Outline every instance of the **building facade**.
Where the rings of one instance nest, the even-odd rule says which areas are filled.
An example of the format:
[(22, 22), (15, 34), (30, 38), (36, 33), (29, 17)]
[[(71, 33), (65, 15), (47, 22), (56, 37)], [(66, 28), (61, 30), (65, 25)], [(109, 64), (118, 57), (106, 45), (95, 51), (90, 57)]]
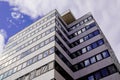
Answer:
[(46, 15), (44, 17), (27, 27), (10, 38), (0, 59), (0, 80), (120, 80), (120, 66), (118, 61), (114, 54), (114, 53), (103, 33), (96, 22), (91, 13), (89, 13), (85, 15), (78, 19), (75, 19), (71, 12), (67, 10), (64, 14), (60, 15), (57, 11), (58, 10), (54, 10)]

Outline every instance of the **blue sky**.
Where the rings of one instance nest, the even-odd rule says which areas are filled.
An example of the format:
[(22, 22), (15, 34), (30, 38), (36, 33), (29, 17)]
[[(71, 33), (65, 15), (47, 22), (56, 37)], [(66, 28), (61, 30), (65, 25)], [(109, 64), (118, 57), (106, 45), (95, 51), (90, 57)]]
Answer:
[(19, 31), (23, 29), (27, 26), (31, 24), (35, 21), (41, 18), (39, 17), (42, 16), (55, 9), (56, 9), (61, 13), (62, 13), (67, 10), (70, 9), (76, 18), (78, 18), (85, 14), (89, 12), (91, 12), (105, 35), (111, 46), (115, 52), (116, 56), (119, 58), (119, 62), (120, 60), (120, 39), (120, 35), (119, 37), (120, 31), (120, 0), (0, 0), (0, 53), (1, 53), (5, 44), (5, 43), (9, 37), (13, 35)]
[(33, 19), (29, 16), (19, 12), (20, 11), (15, 11), (13, 10), (14, 6), (10, 6), (8, 2), (0, 2), (0, 29), (1, 29), (6, 32), (5, 41), (6, 43), (8, 39), (8, 38), (15, 34), (26, 27), (27, 26), (31, 24), (32, 23), (38, 19)]

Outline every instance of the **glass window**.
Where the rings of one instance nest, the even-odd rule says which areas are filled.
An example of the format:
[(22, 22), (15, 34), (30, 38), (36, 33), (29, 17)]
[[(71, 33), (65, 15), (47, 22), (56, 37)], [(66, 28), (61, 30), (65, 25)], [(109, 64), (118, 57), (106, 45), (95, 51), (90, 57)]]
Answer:
[(49, 43), (49, 39), (48, 38), (45, 42), (45, 44), (48, 44)]
[(111, 65), (113, 66), (109, 66), (108, 69), (111, 75), (112, 74), (118, 71), (116, 70), (115, 66)]
[(53, 41), (54, 40), (54, 36), (53, 35), (50, 39), (50, 41)]
[(9, 62), (10, 65), (12, 62), (12, 58)]
[(93, 75), (92, 75), (88, 77), (88, 80), (95, 80)]
[(90, 28), (89, 24), (87, 27), (86, 25), (86, 30), (90, 29)]
[(31, 40), (27, 43), (31, 44), (32, 42), (32, 40)]
[(85, 32), (87, 30), (84, 28), (82, 28), (82, 32)]
[(42, 29), (42, 27), (41, 27), (37, 30), (41, 31)]
[(96, 36), (96, 35), (100, 34), (99, 30), (95, 30), (97, 31), (94, 31), (94, 35)]
[(89, 19), (85, 19), (84, 22), (86, 23), (88, 20)]
[(13, 72), (14, 74), (17, 70), (17, 67), (14, 67)]
[(93, 49), (97, 47), (98, 46), (96, 42), (92, 44)]
[(8, 72), (5, 72), (4, 74), (4, 78), (6, 78), (8, 76)]
[(15, 62), (17, 59), (17, 57), (14, 57), (12, 61), (13, 62)]
[(80, 29), (78, 32), (78, 34), (81, 34), (82, 33)]
[(96, 61), (95, 57), (91, 57), (90, 60), (91, 63), (95, 63)]
[(33, 63), (35, 63), (37, 61), (37, 57), (36, 55), (33, 59)]
[(19, 60), (21, 56), (22, 55), (18, 55), (17, 58), (17, 60)]
[(36, 51), (35, 50), (35, 48), (33, 47), (29, 50), (32, 52)]
[(91, 65), (90, 64), (89, 60), (85, 60), (84, 62), (85, 66)]
[(98, 41), (97, 41), (99, 45), (99, 46), (105, 43), (103, 41), (102, 39)]
[(74, 34), (76, 37), (78, 35), (76, 31)]
[(37, 45), (35, 46), (35, 50), (37, 50), (41, 47), (38, 45)]
[(50, 62), (52, 63), (49, 63), (49, 70), (53, 69), (54, 67), (54, 62)]
[(44, 42), (42, 42), (41, 44), (40, 42), (40, 47), (43, 47), (44, 46)]
[(84, 68), (84, 64), (85, 63), (81, 62), (78, 64), (80, 69)]
[(87, 52), (86, 48), (83, 48), (82, 50), (82, 54), (83, 53)]
[(35, 70), (31, 72), (30, 75), (30, 80), (31, 80), (35, 77), (35, 73), (36, 71)]
[(50, 23), (47, 23), (47, 27), (48, 26), (52, 23), (48, 22)]
[(22, 68), (22, 64), (20, 64), (17, 69), (17, 71), (21, 70)]
[[(47, 29), (46, 34), (49, 34), (50, 32), (50, 30), (48, 30)], [(56, 29), (57, 29), (57, 28), (56, 27)]]
[(31, 65), (32, 63), (32, 59), (31, 59), (27, 61), (27, 65)]
[(51, 33), (53, 31), (55, 31), (55, 27), (54, 27), (50, 29)]
[(47, 71), (48, 69), (48, 65), (47, 65), (41, 68), (41, 74)]
[(88, 20), (92, 20), (92, 16), (90, 16), (89, 15)]
[(102, 76), (104, 77), (108, 75), (108, 71), (105, 67), (105, 69), (102, 69), (101, 72)]
[(45, 31), (43, 34), (42, 32), (42, 37), (46, 36), (45, 35)]
[(75, 29), (75, 25), (74, 27), (73, 25), (72, 30)]
[(42, 54), (39, 54), (38, 56), (38, 60), (41, 60), (42, 58)]
[(93, 23), (92, 23), (89, 25), (91, 28), (97, 25), (96, 24), (95, 22)]
[(90, 45), (88, 46), (87, 47), (88, 52), (89, 51), (92, 50), (92, 46)]
[(8, 71), (8, 76), (12, 74), (13, 70), (12, 69)]
[(41, 38), (41, 34), (37, 36), (37, 40), (39, 40)]
[(38, 33), (39, 32), (38, 28), (36, 31), (35, 29), (35, 33)]
[(84, 42), (83, 38), (82, 38), (78, 41), (80, 41), (80, 43)]
[(102, 52), (103, 57), (106, 58), (110, 56), (108, 51), (103, 51), (105, 52)]
[[(43, 25), (42, 28), (45, 29), (43, 28), (47, 27), (47, 25)], [(48, 22), (47, 24), (49, 24)]]
[(96, 72), (95, 75), (95, 79), (98, 80), (102, 77), (101, 76), (100, 72)]
[(77, 56), (81, 55), (81, 53), (82, 52), (78, 51), (75, 53)]
[(74, 66), (75, 71), (79, 70), (79, 66), (77, 64), (75, 65)]
[(54, 47), (49, 50), (49, 54), (50, 54), (54, 52)]
[(3, 78), (3, 75), (0, 75), (0, 80), (4, 79)]
[(41, 71), (41, 68), (40, 68), (36, 70), (36, 76), (39, 76)]
[(98, 61), (102, 59), (102, 58), (101, 54), (100, 54), (96, 55), (97, 62)]
[(80, 23), (81, 25), (85, 23), (83, 22), (82, 20)]
[(94, 37), (93, 33), (89, 33), (91, 34), (88, 34), (89, 38), (90, 38)]
[(48, 51), (46, 51), (43, 53), (43, 57), (49, 56), (48, 55)]
[(76, 23), (76, 27), (79, 27), (80, 26), (79, 22), (77, 25)]
[(88, 35), (84, 37), (84, 39), (85, 41), (89, 39)]
[(26, 74), (28, 75), (25, 75), (24, 80), (29, 80), (29, 78), (30, 74)]
[(8, 62), (6, 62), (5, 65), (6, 67), (8, 64)]
[(25, 68), (27, 66), (27, 62), (24, 62), (22, 68)]

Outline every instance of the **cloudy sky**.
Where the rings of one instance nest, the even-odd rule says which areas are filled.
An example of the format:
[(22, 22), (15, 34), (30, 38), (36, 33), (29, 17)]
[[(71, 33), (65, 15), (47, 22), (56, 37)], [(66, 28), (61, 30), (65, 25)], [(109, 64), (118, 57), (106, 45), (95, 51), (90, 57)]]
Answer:
[(3, 48), (9, 37), (13, 35), (19, 31), (23, 29), (27, 26), (31, 24), (42, 16), (43, 16), (50, 11), (56, 9), (61, 13), (69, 9), (72, 11), (76, 18), (78, 18), (85, 14), (89, 12), (91, 12), (105, 35), (110, 43), (116, 55), (120, 62), (120, 59), (120, 38), (120, 4), (120, 0), (0, 0), (0, 53), (2, 52)]

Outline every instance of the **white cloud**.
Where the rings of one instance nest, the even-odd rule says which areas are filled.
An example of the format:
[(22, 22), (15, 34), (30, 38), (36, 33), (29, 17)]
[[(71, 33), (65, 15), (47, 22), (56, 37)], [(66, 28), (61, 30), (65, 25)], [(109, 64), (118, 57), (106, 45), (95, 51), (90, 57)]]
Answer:
[(17, 12), (11, 12), (11, 16), (15, 19), (19, 19), (21, 17), (21, 13)]
[[(25, 14), (31, 16), (31, 18), (35, 18), (39, 16), (41, 16), (45, 14), (54, 9), (57, 9), (60, 13), (66, 11), (68, 9), (70, 9), (77, 18), (87, 13), (88, 12), (92, 12), (96, 20), (100, 26), (100, 27), (105, 34), (108, 40), (112, 46), (118, 58), (119, 56), (120, 58), (120, 53), (119, 55), (120, 49), (120, 41), (119, 37), (120, 31), (120, 12), (119, 14), (120, 8), (120, 0), (6, 0), (4, 1), (8, 1), (10, 5), (15, 6), (16, 6), (17, 10), (21, 11), (20, 12)], [(119, 60), (120, 62), (120, 59)]]

